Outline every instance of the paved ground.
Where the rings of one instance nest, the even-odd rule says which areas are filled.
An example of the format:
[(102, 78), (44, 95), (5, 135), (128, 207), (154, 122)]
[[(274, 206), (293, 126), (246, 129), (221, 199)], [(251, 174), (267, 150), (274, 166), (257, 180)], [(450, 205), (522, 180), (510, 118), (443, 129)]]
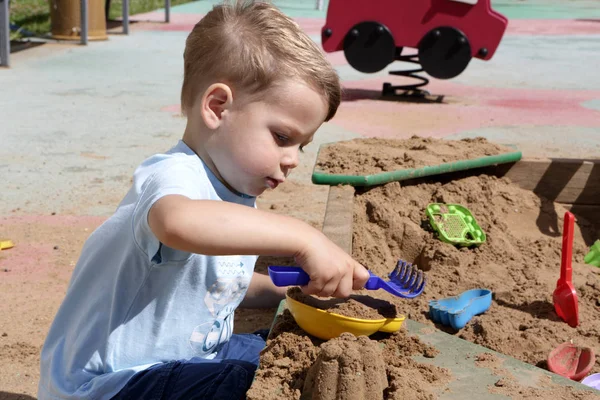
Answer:
[[(149, 154), (167, 149), (181, 137), (185, 122), (179, 115), (179, 92), (182, 75), (182, 52), (187, 33), (214, 2), (198, 1), (172, 8), (172, 23), (164, 25), (162, 10), (134, 17), (131, 35), (111, 34), (109, 41), (93, 42), (87, 47), (70, 44), (48, 44), (11, 55), (12, 68), (0, 70), (0, 176), (3, 185), (0, 194), (0, 236), (17, 240), (17, 247), (0, 254), (0, 363), (10, 365), (0, 376), (0, 399), (4, 392), (35, 394), (37, 352), (64, 290), (82, 242), (96, 225), (112, 212), (127, 189), (133, 169)], [(493, 7), (510, 19), (508, 31), (492, 61), (473, 60), (463, 75), (448, 81), (431, 80), (428, 91), (446, 96), (444, 104), (430, 104), (378, 101), (377, 97), (383, 82), (401, 82), (385, 72), (371, 75), (358, 73), (347, 65), (342, 54), (329, 55), (344, 81), (347, 95), (335, 119), (321, 128), (314, 145), (307, 147), (302, 166), (279, 198), (267, 194), (262, 206), (283, 199), (291, 206), (277, 209), (318, 224), (324, 212), (326, 188), (310, 186), (310, 174), (319, 144), (362, 136), (403, 137), (418, 135), (454, 138), (480, 135), (500, 143), (514, 143), (529, 157), (599, 158), (600, 154), (600, 44), (600, 10), (596, 0), (493, 0)], [(274, 2), (297, 21), (317, 42), (326, 12), (314, 10), (314, 1), (305, 0)]]
[[(185, 121), (177, 116), (184, 40), (191, 27), (211, 6), (212, 1), (198, 1), (173, 8), (173, 23), (134, 24), (132, 36), (111, 35), (109, 41), (93, 43), (89, 46), (48, 45), (13, 55), (13, 68), (0, 71), (0, 103), (2, 143), (0, 150), (0, 169), (5, 189), (0, 196), (0, 215), (5, 215), (17, 208), (31, 212), (78, 212), (95, 215), (107, 215), (128, 181), (131, 170), (142, 158), (168, 145), (180, 136)], [(592, 157), (600, 153), (600, 141), (596, 138), (600, 124), (600, 76), (595, 70), (600, 61), (600, 21), (600, 9), (590, 1), (571, 1), (568, 6), (558, 1), (503, 1), (493, 2), (496, 8), (511, 18), (508, 31), (493, 59), (488, 62), (473, 60), (465, 72), (455, 79), (447, 81), (434, 80), (428, 87), (433, 94), (445, 94), (448, 104), (414, 104), (373, 101), (384, 81), (398, 82), (403, 78), (389, 77), (386, 71), (372, 75), (359, 73), (346, 64), (341, 52), (330, 55), (353, 99), (343, 104), (337, 118), (324, 129), (323, 141), (362, 135), (404, 137), (412, 134), (455, 137), (483, 135), (496, 141), (516, 143), (529, 156)], [(301, 2), (276, 1), (285, 11), (294, 16), (317, 42), (325, 11), (314, 11), (314, 2), (306, 0)], [(161, 11), (140, 16), (133, 20), (161, 20)], [(98, 201), (81, 201), (82, 188), (87, 196), (97, 197)], [(103, 199), (107, 193), (115, 194), (113, 198)]]

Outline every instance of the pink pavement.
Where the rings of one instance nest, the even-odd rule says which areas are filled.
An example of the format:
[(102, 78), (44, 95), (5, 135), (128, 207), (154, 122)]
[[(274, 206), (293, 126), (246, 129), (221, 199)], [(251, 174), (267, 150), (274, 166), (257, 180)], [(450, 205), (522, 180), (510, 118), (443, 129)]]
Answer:
[(344, 82), (346, 97), (336, 116), (331, 123), (365, 136), (390, 137), (402, 138), (414, 135), (440, 137), (463, 131), (472, 130), (482, 127), (525, 125), (581, 126), (586, 127), (600, 125), (600, 119), (597, 111), (583, 107), (581, 103), (590, 100), (600, 98), (600, 91), (594, 91), (490, 88), (463, 85), (446, 81), (432, 81), (426, 88), (432, 95), (452, 93), (445, 97), (444, 104), (378, 101), (368, 100), (378, 97), (384, 81), (397, 83), (397, 77), (383, 77), (373, 79), (350, 82)]

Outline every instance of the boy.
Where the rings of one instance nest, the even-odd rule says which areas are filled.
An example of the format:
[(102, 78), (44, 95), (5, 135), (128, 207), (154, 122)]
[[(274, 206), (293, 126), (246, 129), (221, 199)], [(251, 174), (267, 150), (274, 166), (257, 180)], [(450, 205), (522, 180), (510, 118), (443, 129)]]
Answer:
[(232, 335), (234, 310), (240, 305), (248, 307), (275, 307), (284, 296), (285, 288), (276, 288), (267, 276), (253, 273), (257, 255), (293, 256), (311, 278), (304, 293), (326, 296), (348, 297), (353, 289), (362, 288), (368, 278), (367, 270), (327, 239), (321, 232), (298, 220), (257, 210), (254, 199), (268, 188), (275, 189), (298, 164), (298, 152), (309, 143), (320, 125), (334, 116), (340, 101), (339, 78), (319, 49), (294, 22), (269, 4), (246, 2), (214, 7), (195, 27), (186, 41), (181, 109), (188, 117), (183, 139), (168, 152), (150, 157), (136, 169), (133, 186), (112, 216), (91, 235), (84, 246), (64, 300), (51, 327), (42, 352), (39, 399), (242, 399), (252, 380), (265, 339), (257, 335)]

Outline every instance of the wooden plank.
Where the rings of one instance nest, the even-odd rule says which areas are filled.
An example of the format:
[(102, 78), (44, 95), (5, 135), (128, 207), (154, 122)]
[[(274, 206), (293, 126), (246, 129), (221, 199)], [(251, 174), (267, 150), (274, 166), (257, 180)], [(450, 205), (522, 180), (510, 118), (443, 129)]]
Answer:
[(507, 177), (517, 185), (538, 195), (559, 203), (567, 204), (600, 205), (600, 159), (595, 160), (571, 159), (529, 159), (525, 158), (516, 163), (503, 164), (449, 173), (417, 179), (402, 181), (402, 186), (434, 181), (445, 183), (453, 180), (475, 175), (484, 174), (502, 177)]
[(353, 186), (330, 186), (322, 231), (327, 237), (349, 254), (352, 254), (352, 234), (354, 190)]
[(595, 240), (600, 239), (600, 206), (596, 205), (565, 204), (562, 205), (571, 212), (577, 217), (582, 217), (594, 225), (595, 228), (599, 230), (597, 237), (592, 238), (588, 238), (587, 242), (593, 243)]
[[(600, 205), (600, 160), (562, 159), (523, 159), (513, 165), (503, 174), (521, 187), (553, 201), (561, 203), (589, 205)], [(503, 172), (499, 165), (498, 171)]]

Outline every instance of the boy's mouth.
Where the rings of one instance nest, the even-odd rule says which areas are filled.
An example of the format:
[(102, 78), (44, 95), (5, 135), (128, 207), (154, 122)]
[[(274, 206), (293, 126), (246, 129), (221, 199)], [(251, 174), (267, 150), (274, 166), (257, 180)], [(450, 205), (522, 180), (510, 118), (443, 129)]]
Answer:
[(267, 177), (266, 180), (267, 186), (271, 189), (275, 189), (279, 184), (283, 182), (283, 181), (278, 180), (270, 177)]

